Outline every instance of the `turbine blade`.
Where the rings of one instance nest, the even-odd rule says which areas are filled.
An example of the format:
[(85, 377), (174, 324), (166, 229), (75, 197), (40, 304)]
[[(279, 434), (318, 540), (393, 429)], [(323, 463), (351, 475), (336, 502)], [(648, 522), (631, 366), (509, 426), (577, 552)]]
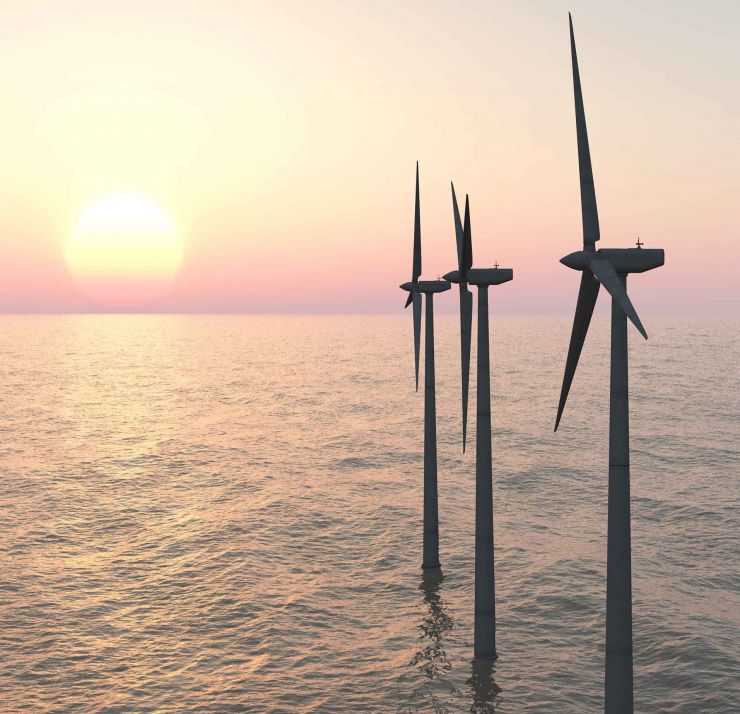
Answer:
[(472, 266), (473, 261), (472, 250), (472, 243), (470, 219), (469, 198), (466, 193), (464, 228), (463, 254), (462, 267), (465, 274)]
[(460, 305), (461, 358), (462, 392), (462, 411), (463, 433), (463, 452), (465, 452), (466, 443), (470, 363), (473, 296), (466, 283), (459, 283)]
[(590, 269), (609, 293), (616, 301), (644, 338), (647, 339), (648, 336), (624, 287), (612, 265), (607, 259), (596, 259), (589, 262)]
[(455, 229), (458, 263), (458, 268), (461, 273), (463, 270), (463, 255), (464, 233), (453, 182), (451, 182), (452, 191), (453, 209)]
[(421, 311), (422, 307), (421, 294), (415, 290), (412, 294), (413, 306), (413, 320), (414, 340), (415, 362), (416, 390), (418, 393), (419, 373), (420, 351), (421, 325)]
[(412, 303), (413, 299), (413, 294), (410, 292), (409, 294), (406, 302), (404, 308), (406, 308)]
[(583, 100), (572, 20), (569, 12), (570, 37), (574, 91), (580, 186), (584, 248), (594, 248), (595, 244), (600, 238), (599, 225), (595, 191)]
[(597, 299), (600, 283), (589, 271), (583, 271), (579, 291), (567, 358), (558, 409), (554, 431), (557, 431), (573, 379)]
[(422, 271), (421, 250), (420, 204), (419, 189), (419, 166), (417, 161), (416, 170), (415, 212), (414, 233), (413, 264), (412, 271), (412, 282), (417, 282)]

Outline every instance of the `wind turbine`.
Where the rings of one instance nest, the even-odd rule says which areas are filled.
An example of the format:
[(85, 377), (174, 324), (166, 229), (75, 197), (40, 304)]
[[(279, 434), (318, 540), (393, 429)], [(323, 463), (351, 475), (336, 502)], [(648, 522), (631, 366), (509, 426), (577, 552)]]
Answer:
[(436, 415), (433, 301), (433, 294), (449, 290), (451, 286), (446, 280), (420, 281), (421, 269), (421, 244), (419, 182), (419, 170), (417, 161), (416, 177), (414, 240), (412, 271), (412, 281), (400, 285), (401, 289), (408, 291), (409, 295), (406, 305), (413, 304), (416, 387), (418, 392), (418, 383), (421, 313), (421, 294), (425, 294), (425, 374), (424, 451), (424, 498), (423, 521), (423, 556), (422, 569), (440, 568), (439, 555), (438, 505), (437, 470)]
[[(478, 289), (476, 460), (476, 530), (475, 565), (474, 654), (476, 658), (491, 659), (497, 658), (496, 645), (493, 514), (490, 385), (488, 287), (513, 280), (513, 270), (500, 268), (474, 269), (469, 267), (468, 261), (472, 265), (472, 245), (468, 199), (466, 195), (465, 223), (461, 237), (459, 230), (459, 212), (453, 186), (453, 210), (459, 246), (462, 240), (463, 249), (457, 251), (465, 256), (459, 263), (467, 268), (448, 273), (443, 277), (448, 281), (460, 284), (464, 278)], [(463, 300), (461, 300), (461, 325), (463, 322)]]
[(649, 271), (664, 264), (664, 251), (660, 249), (643, 249), (638, 241), (638, 248), (596, 250), (595, 244), (600, 238), (596, 200), (572, 21), (569, 14), (570, 36), (575, 105), (583, 232), (583, 249), (560, 259), (565, 266), (582, 271), (581, 280), (555, 426), (556, 431), (559, 425), (601, 284), (612, 297), (611, 331), (608, 515), (606, 631), (605, 698), (605, 714), (633, 714), (632, 616), (630, 509), (628, 376), (627, 317), (647, 340), (647, 334), (626, 292), (627, 274)]

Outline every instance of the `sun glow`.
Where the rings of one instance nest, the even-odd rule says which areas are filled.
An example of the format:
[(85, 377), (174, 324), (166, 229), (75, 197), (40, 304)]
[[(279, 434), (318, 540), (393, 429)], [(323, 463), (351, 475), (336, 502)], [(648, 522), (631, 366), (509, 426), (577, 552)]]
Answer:
[(76, 223), (66, 246), (65, 256), (69, 268), (84, 292), (104, 302), (144, 302), (163, 293), (178, 270), (182, 259), (182, 244), (171, 221), (165, 212), (149, 199), (132, 193), (117, 193), (102, 198), (85, 210)]

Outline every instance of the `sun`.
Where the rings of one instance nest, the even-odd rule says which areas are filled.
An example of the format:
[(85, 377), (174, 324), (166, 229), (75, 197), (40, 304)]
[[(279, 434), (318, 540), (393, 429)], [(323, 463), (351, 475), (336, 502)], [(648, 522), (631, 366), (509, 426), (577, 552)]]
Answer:
[(172, 222), (166, 213), (150, 199), (134, 193), (120, 192), (105, 196), (88, 207), (81, 215), (74, 226), (66, 245), (65, 256), (68, 267), (84, 293), (103, 303), (144, 303), (165, 293), (181, 264), (183, 255), (182, 243)]

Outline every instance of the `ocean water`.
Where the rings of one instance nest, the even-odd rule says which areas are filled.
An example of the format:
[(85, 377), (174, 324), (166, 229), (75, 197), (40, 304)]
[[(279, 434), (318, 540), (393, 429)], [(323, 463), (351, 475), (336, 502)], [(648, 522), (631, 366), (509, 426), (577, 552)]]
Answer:
[[(499, 658), (492, 666), (472, 661), (475, 401), (471, 397), (471, 449), (461, 454), (458, 331), (455, 315), (438, 315), (436, 327), (441, 551), (442, 576), (421, 574), (421, 538), (423, 393), (414, 391), (410, 313), (396, 316), (49, 316), (0, 318), (0, 712), (53, 712), (599, 712), (603, 701), (608, 399), (608, 316), (595, 316), (560, 431), (552, 431), (570, 328), (569, 317), (493, 317), (491, 327), (495, 527)], [(635, 696), (637, 712), (732, 714), (740, 711), (740, 589), (738, 456), (740, 321), (731, 319), (643, 318), (652, 338), (646, 343), (630, 327)]]

